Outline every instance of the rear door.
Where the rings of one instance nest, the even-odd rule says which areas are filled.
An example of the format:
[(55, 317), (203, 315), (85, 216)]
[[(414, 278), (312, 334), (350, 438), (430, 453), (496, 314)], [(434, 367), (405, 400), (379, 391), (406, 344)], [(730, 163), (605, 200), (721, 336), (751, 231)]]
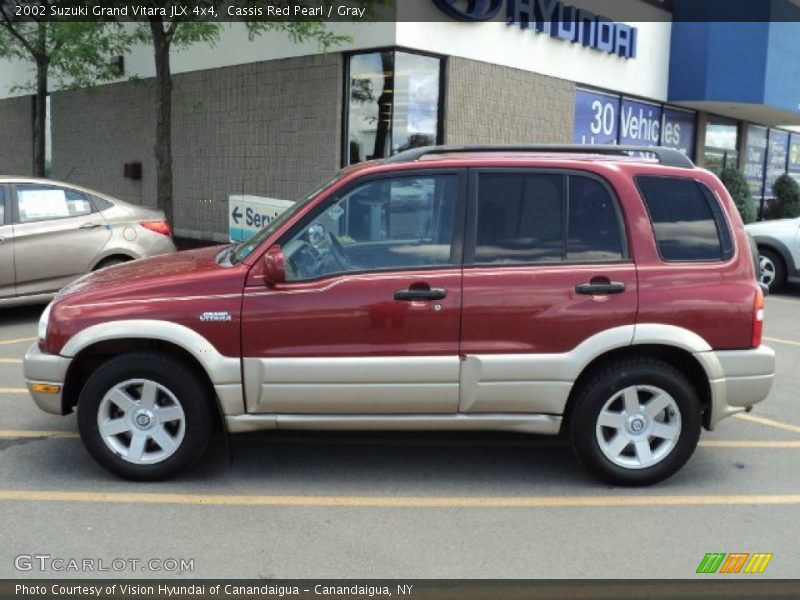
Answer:
[(10, 297), (14, 295), (15, 284), (14, 267), (14, 252), (13, 227), (11, 223), (10, 196), (6, 185), (0, 183), (0, 298)]
[(79, 276), (89, 271), (111, 235), (103, 217), (97, 213), (88, 198), (83, 194), (71, 189), (57, 186), (36, 184), (16, 184), (15, 189), (14, 207), (15, 215), (13, 231), (15, 251), (16, 295), (27, 295), (54, 292)]
[(471, 171), (463, 286), (462, 363), (460, 409), (461, 413), (522, 412), (561, 414), (572, 384), (567, 374), (575, 360), (569, 353), (590, 338), (604, 331), (611, 338), (621, 337), (608, 330), (635, 323), (637, 307), (637, 274), (628, 250), (621, 210), (611, 187), (602, 179), (588, 173), (513, 169), (481, 169)]

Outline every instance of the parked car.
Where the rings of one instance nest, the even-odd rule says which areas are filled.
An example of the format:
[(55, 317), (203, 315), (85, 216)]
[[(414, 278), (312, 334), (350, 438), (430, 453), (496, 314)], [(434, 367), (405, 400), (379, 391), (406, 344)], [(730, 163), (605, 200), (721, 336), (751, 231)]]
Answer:
[[(762, 344), (763, 300), (745, 230), (733, 202), (720, 181), (673, 149), (646, 149), (655, 159), (624, 155), (641, 147), (438, 147), (410, 150), (394, 157), (349, 167), (245, 242), (150, 259), (91, 274), (63, 290), (42, 315), (38, 338), (25, 357), (25, 378), (36, 403), (48, 413), (67, 414), (76, 409), (83, 444), (101, 465), (124, 478), (147, 480), (169, 477), (198, 460), (207, 445), (212, 424), (218, 417), (231, 433), (273, 429), (338, 430), (500, 430), (552, 435), (566, 430), (579, 459), (602, 480), (625, 485), (648, 485), (674, 474), (692, 455), (703, 427), (711, 431), (726, 416), (749, 410), (768, 395), (774, 376), (774, 352)], [(430, 198), (393, 213), (393, 198), (429, 194)]]
[(787, 283), (800, 283), (800, 218), (789, 219), (771, 220), (745, 225), (746, 229), (755, 240), (758, 248), (761, 271), (760, 281), (768, 286), (770, 293), (778, 291)]
[(175, 252), (170, 230), (162, 211), (132, 205), (106, 195), (71, 184), (42, 179), (0, 176), (0, 306), (43, 303), (51, 299), (60, 288), (88, 272), (134, 259)]

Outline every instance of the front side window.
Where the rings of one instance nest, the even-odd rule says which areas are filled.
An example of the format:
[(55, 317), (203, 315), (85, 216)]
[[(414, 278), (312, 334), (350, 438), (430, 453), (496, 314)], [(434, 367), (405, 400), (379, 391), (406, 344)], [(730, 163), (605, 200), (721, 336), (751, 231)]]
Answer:
[(407, 149), (440, 143), (439, 110), (441, 102), (440, 77), (442, 60), (438, 58), (398, 51), (386, 51), (352, 55), (349, 59), (349, 84), (347, 92), (348, 119), (347, 146), (345, 154), (347, 165), (367, 160), (386, 157)]
[(60, 219), (87, 215), (92, 213), (92, 206), (87, 197), (81, 193), (69, 189), (45, 186), (21, 184), (16, 186), (17, 201), (20, 223), (25, 223), (45, 220)]
[(730, 234), (717, 200), (707, 188), (694, 180), (668, 177), (638, 176), (636, 181), (651, 219), (660, 256), (666, 261), (687, 261), (722, 260), (730, 257), (733, 252)]
[(480, 173), (478, 183), (476, 241), (474, 262), (480, 264), (548, 263), (564, 261), (583, 262), (619, 260), (624, 258), (624, 246), (620, 221), (615, 202), (606, 187), (595, 179), (577, 175), (525, 173)]
[(340, 273), (385, 270), (401, 270), (452, 265), (453, 228), (457, 189), (457, 175), (433, 175), (380, 179), (362, 184), (347, 192), (315, 216), (282, 246), (286, 261), (287, 282), (314, 279)]

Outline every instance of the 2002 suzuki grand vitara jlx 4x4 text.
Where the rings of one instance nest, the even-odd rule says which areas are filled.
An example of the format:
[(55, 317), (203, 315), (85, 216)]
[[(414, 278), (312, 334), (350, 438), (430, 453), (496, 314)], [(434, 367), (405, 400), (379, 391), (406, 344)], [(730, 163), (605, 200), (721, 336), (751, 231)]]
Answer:
[(600, 478), (618, 484), (651, 484), (674, 474), (694, 452), (701, 430), (766, 398), (774, 377), (774, 351), (762, 345), (763, 302), (746, 233), (731, 198), (717, 178), (672, 149), (637, 149), (649, 154), (629, 156), (630, 148), (537, 147), (428, 147), (348, 168), (244, 243), (143, 260), (94, 273), (65, 288), (42, 314), (38, 340), (25, 355), (25, 379), (38, 406), (51, 413), (66, 414), (76, 409), (81, 438), (94, 458), (112, 472), (131, 479), (165, 479), (201, 457), (217, 415), (230, 433), (269, 429), (405, 430), (502, 430), (554, 435), (566, 429), (579, 459)]

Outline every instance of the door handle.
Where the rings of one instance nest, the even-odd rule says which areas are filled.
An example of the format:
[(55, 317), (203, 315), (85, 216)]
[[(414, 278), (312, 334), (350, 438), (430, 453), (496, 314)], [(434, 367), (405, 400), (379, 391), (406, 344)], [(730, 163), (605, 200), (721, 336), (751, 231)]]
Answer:
[(595, 295), (618, 294), (624, 292), (626, 288), (625, 284), (621, 282), (605, 280), (593, 281), (592, 282), (579, 284), (575, 286), (575, 293), (587, 295)]
[(401, 301), (430, 300), (436, 300), (446, 298), (446, 290), (442, 288), (416, 289), (411, 288), (407, 289), (396, 290), (394, 293), (394, 299)]
[(88, 230), (97, 228), (102, 226), (103, 225), (97, 223), (93, 223), (89, 222), (91, 223), (85, 223), (79, 226), (80, 231), (81, 230)]

